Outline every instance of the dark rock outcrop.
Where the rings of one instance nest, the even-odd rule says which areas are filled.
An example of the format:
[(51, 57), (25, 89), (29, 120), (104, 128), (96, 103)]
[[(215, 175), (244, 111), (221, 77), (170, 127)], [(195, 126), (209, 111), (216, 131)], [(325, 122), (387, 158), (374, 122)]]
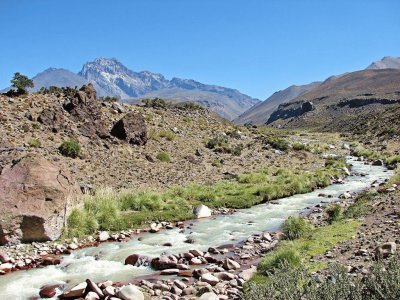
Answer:
[(4, 168), (0, 176), (0, 209), (1, 213), (0, 226), (0, 244), (39, 241), (55, 240), (60, 236), (62, 227), (65, 225), (66, 219), (72, 207), (77, 204), (79, 193), (79, 188), (74, 182), (70, 175), (49, 161), (41, 157), (28, 156), (15, 163)]
[(76, 92), (75, 96), (65, 103), (64, 104), (64, 109), (69, 112), (71, 117), (75, 122), (81, 122), (80, 130), (81, 134), (88, 137), (93, 137), (95, 134), (101, 138), (105, 138), (109, 137), (103, 120), (103, 116), (101, 110), (101, 106), (97, 100), (96, 91), (91, 83), (83, 86), (80, 90)]
[(298, 117), (306, 113), (314, 110), (315, 108), (313, 103), (309, 101), (304, 101), (306, 102), (298, 103), (289, 103), (280, 105), (277, 110), (273, 112), (266, 123), (267, 124), (269, 124), (279, 119), (287, 119), (295, 117)]
[(50, 127), (51, 128), (53, 132), (58, 132), (65, 127), (65, 118), (62, 110), (61, 107), (55, 107), (53, 108), (45, 108), (38, 117), (37, 120), (39, 122), (46, 126)]
[(111, 135), (117, 137), (118, 139), (125, 140), (129, 143), (139, 145), (145, 145), (147, 142), (147, 128), (145, 120), (142, 114), (138, 113), (131, 112), (126, 114), (123, 118), (116, 122), (111, 131)]

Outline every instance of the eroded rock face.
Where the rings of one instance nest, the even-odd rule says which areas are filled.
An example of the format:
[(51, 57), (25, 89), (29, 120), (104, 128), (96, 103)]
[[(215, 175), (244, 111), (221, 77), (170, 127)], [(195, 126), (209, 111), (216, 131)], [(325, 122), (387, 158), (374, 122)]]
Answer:
[(61, 108), (62, 107), (55, 107), (53, 108), (45, 108), (38, 117), (37, 121), (51, 128), (53, 132), (58, 132), (65, 127), (65, 120), (63, 112)]
[(28, 156), (22, 159), (13, 165), (9, 165), (4, 168), (0, 176), (0, 244), (39, 241), (55, 240), (60, 236), (62, 227), (65, 225), (66, 219), (72, 207), (77, 204), (80, 191), (71, 176), (49, 161), (41, 157)]
[(101, 107), (96, 97), (96, 91), (91, 83), (83, 86), (75, 95), (74, 97), (64, 104), (64, 109), (69, 112), (72, 119), (77, 122), (81, 122), (82, 124), (80, 127), (81, 134), (88, 137), (92, 137), (93, 135), (97, 135), (102, 138), (106, 138), (109, 136), (107, 132), (106, 127), (103, 120), (103, 116), (101, 111)]
[(119, 139), (124, 140), (131, 144), (141, 145), (145, 145), (147, 142), (147, 128), (145, 120), (142, 114), (138, 113), (132, 112), (128, 113), (114, 125), (111, 131), (111, 134)]

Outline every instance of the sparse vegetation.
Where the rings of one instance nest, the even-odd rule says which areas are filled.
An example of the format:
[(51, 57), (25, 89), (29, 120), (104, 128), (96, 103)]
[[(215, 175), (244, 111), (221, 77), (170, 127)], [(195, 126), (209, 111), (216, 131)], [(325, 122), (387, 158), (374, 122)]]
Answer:
[(289, 148), (289, 143), (283, 138), (273, 136), (266, 138), (266, 143), (270, 145), (273, 148), (282, 151), (287, 151)]
[(279, 265), (264, 278), (257, 276), (245, 286), (245, 300), (290, 300), (305, 299), (309, 300), (330, 299), (376, 300), (389, 299), (398, 299), (400, 295), (400, 256), (396, 255), (391, 260), (388, 266), (384, 266), (381, 262), (375, 262), (372, 267), (370, 273), (366, 278), (354, 277), (347, 274), (342, 266), (335, 264), (329, 267), (330, 277), (324, 280), (318, 282), (305, 267), (293, 267), (290, 261)]
[(78, 142), (74, 140), (71, 140), (73, 139), (62, 142), (63, 143), (59, 146), (59, 150), (61, 154), (68, 157), (75, 158), (79, 156), (81, 151), (81, 148)]
[(36, 148), (42, 147), (41, 146), (41, 142), (36, 138), (30, 138), (28, 142), (29, 147)]
[(169, 162), (171, 161), (170, 158), (169, 154), (167, 152), (163, 151), (162, 151), (158, 153), (156, 157), (159, 161), (164, 162)]

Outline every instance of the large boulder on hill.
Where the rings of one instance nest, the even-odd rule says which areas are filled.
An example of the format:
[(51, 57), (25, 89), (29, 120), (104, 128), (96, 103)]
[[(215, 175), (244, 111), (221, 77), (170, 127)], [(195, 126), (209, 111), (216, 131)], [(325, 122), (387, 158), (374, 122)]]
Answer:
[(77, 122), (81, 122), (80, 130), (81, 134), (88, 137), (93, 137), (95, 134), (101, 138), (106, 138), (110, 136), (107, 132), (105, 124), (103, 120), (103, 115), (101, 110), (101, 106), (96, 97), (96, 91), (91, 83), (83, 86), (79, 91), (77, 91), (74, 97), (65, 102), (63, 106), (65, 110), (69, 112), (71, 119)]
[(147, 142), (147, 128), (145, 120), (142, 114), (133, 112), (129, 112), (122, 118), (117, 122), (116, 122), (111, 131), (111, 134), (119, 139), (125, 140), (129, 143), (139, 145), (145, 145)]
[(62, 108), (61, 107), (57, 107), (51, 108), (50, 107), (43, 109), (43, 110), (40, 114), (37, 119), (38, 122), (42, 123), (42, 124), (51, 128), (53, 132), (59, 132), (65, 125), (65, 119)]
[(72, 207), (77, 204), (80, 191), (70, 175), (51, 162), (41, 157), (28, 156), (15, 163), (4, 168), (0, 176), (0, 244), (39, 241), (55, 240), (60, 236), (62, 228), (65, 225), (67, 217)]

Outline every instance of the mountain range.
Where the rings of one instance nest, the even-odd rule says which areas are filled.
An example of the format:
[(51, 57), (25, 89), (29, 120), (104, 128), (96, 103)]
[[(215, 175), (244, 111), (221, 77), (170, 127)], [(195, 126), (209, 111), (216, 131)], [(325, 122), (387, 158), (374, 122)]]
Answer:
[(34, 87), (31, 91), (38, 91), (40, 88), (53, 86), (64, 87), (68, 86), (70, 87), (81, 86), (90, 82), (93, 83), (99, 96), (115, 96), (125, 102), (133, 102), (143, 98), (148, 98), (161, 97), (167, 100), (182, 102), (183, 101), (193, 101), (208, 107), (223, 117), (231, 120), (261, 101), (241, 93), (238, 90), (215, 85), (210, 85), (201, 83), (194, 80), (187, 79), (173, 78), (169, 80), (162, 75), (148, 71), (135, 72), (129, 69), (115, 58), (98, 58), (93, 61), (85, 63), (80, 72), (77, 74), (65, 69), (59, 68), (49, 68), (33, 77)]
[[(346, 73), (330, 77), (324, 81), (318, 81), (304, 85), (293, 85), (283, 90), (276, 92), (264, 101), (257, 104), (242, 114), (234, 120), (235, 123), (240, 124), (250, 123), (251, 124), (263, 124), (267, 122), (271, 116), (273, 112), (277, 110), (280, 105), (290, 102), (303, 99), (305, 98), (312, 99), (308, 93), (318, 89), (319, 93), (324, 94), (333, 93), (333, 90), (338, 89), (336, 92), (340, 94), (340, 88), (346, 88), (341, 85), (335, 86), (336, 80), (339, 78), (343, 77), (349, 81), (348, 87), (347, 88), (351, 86), (350, 82), (355, 82), (353, 76), (345, 76), (352, 73)], [(400, 69), (400, 57), (396, 57), (386, 56), (380, 60), (372, 63), (365, 70), (390, 69)], [(333, 87), (326, 83), (334, 82)], [(331, 87), (329, 91), (325, 90), (329, 87)]]

